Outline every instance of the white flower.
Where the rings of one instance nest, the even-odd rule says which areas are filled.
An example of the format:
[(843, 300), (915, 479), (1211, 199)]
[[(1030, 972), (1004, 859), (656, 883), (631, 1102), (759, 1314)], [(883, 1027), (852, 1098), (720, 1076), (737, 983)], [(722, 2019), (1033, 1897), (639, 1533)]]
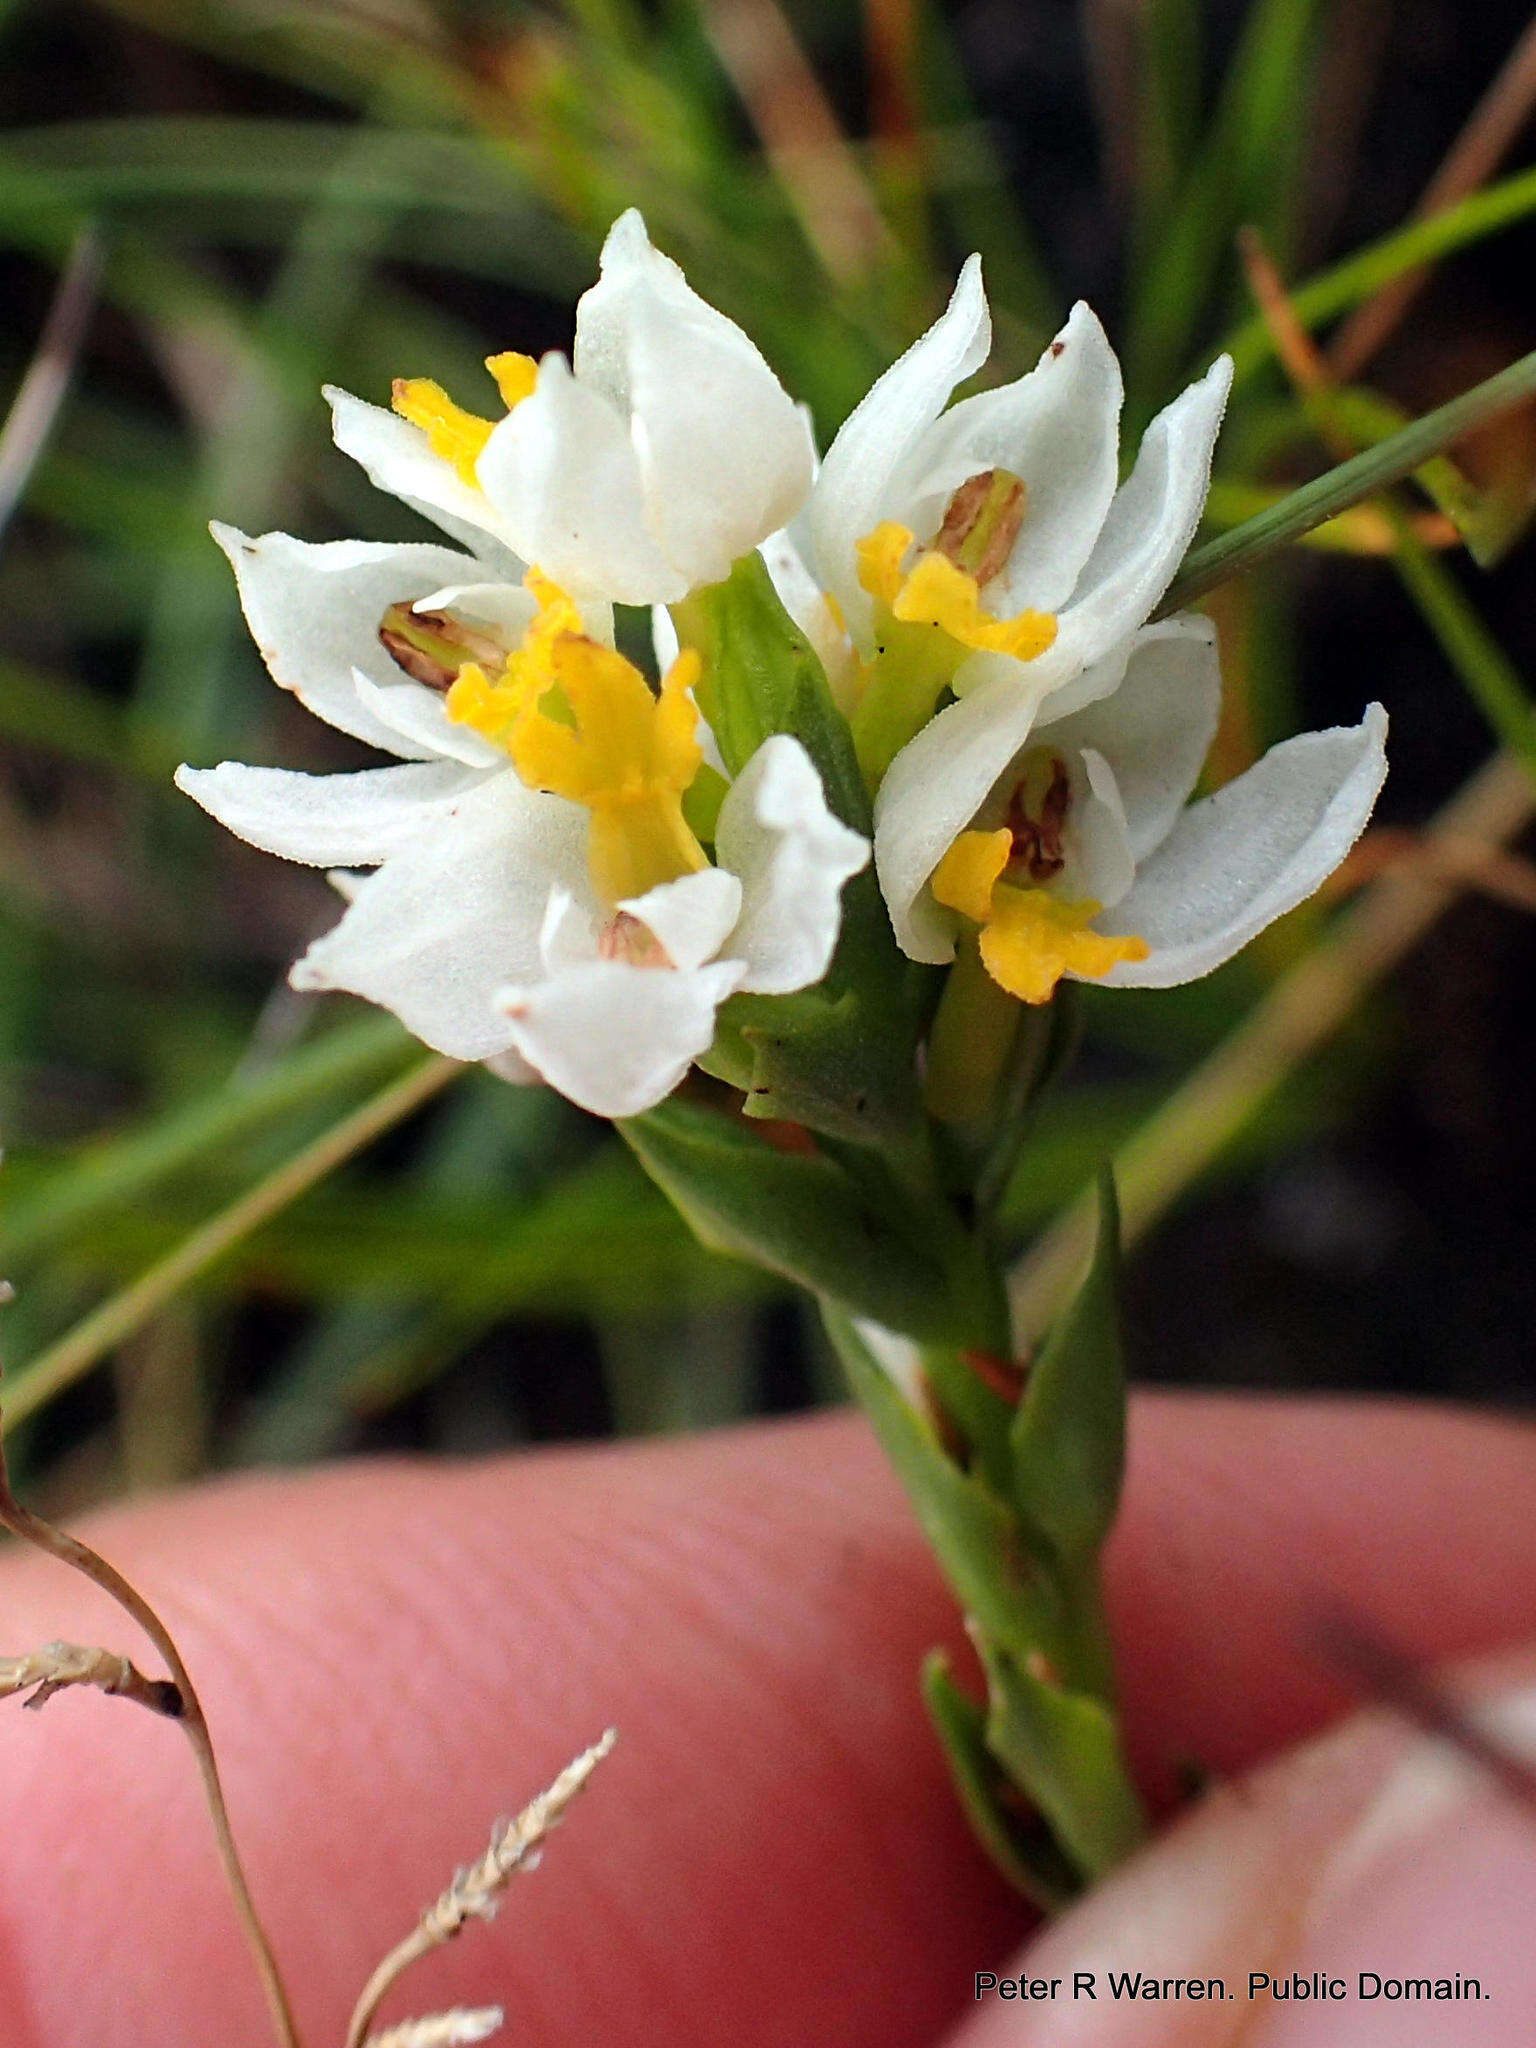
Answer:
[[(1268, 924), (1312, 894), (1352, 847), (1370, 813), (1385, 774), (1385, 712), (1372, 704), (1360, 725), (1304, 735), (1281, 744), (1220, 792), (1185, 809), (1216, 727), (1220, 686), (1213, 628), (1204, 618), (1183, 615), (1137, 633), (1115, 691), (1058, 717), (1053, 703), (948, 846), (903, 840), (885, 819), (881, 877), (903, 946), (915, 958), (936, 962), (951, 959), (960, 930), (976, 932), (982, 961), (993, 980), (1024, 1001), (1044, 1002), (1062, 976), (1123, 986), (1168, 987), (1202, 976), (1228, 959)], [(945, 773), (942, 745), (929, 756), (932, 774)]]
[(795, 515), (811, 483), (813, 454), (808, 425), (746, 334), (692, 292), (678, 266), (651, 246), (640, 214), (632, 209), (615, 222), (602, 252), (599, 281), (578, 302), (573, 360), (502, 354), (487, 361), (509, 410), (495, 424), (463, 411), (428, 379), (398, 380), (392, 413), (332, 390), (336, 441), (372, 478), (515, 576), (517, 562), (535, 563), (585, 605), (595, 598), (629, 604), (671, 602), (730, 573), (731, 565)]
[(249, 620), (274, 676), (326, 721), (401, 758), (392, 766), (324, 777), (236, 764), (178, 772), (177, 784), (238, 835), (289, 860), (373, 874), (343, 876), (346, 914), (291, 970), (296, 988), (351, 990), (392, 1010), (423, 1041), (462, 1060), (491, 1060), (512, 1079), (544, 1078), (596, 1114), (631, 1116), (663, 1099), (713, 1039), (717, 1006), (735, 990), (784, 993), (820, 980), (836, 945), (841, 884), (868, 861), (868, 843), (829, 814), (816, 771), (797, 740), (776, 735), (758, 750), (709, 818), (700, 724), (690, 693), (697, 657), (675, 662), (659, 694), (612, 647), (604, 619), (593, 636), (566, 594), (533, 571), (527, 590), (461, 582), (466, 559), (435, 548), (306, 545), (279, 534), (253, 541), (225, 532)]
[[(1023, 739), (1042, 699), (1064, 692), (1063, 709), (1109, 692), (1123, 671), (1131, 639), (1164, 592), (1198, 525), (1231, 367), (1224, 357), (1151, 423), (1130, 479), (1117, 489), (1120, 369), (1096, 316), (1080, 303), (1027, 377), (948, 405), (955, 387), (984, 364), (990, 345), (990, 321), (977, 257), (965, 265), (946, 312), (872, 388), (836, 435), (804, 511), (789, 529), (805, 573), (784, 559), (784, 536), (765, 552), (787, 605), (819, 644), (826, 634), (807, 593), (824, 592), (840, 615), (862, 675), (854, 729), (869, 780), (877, 786), (902, 745), (924, 731), (946, 690), (963, 700), (981, 694), (998, 715), (984, 721), (997, 751), (986, 769), (970, 759), (971, 787), (930, 787), (932, 800), (954, 812), (951, 839)], [(921, 749), (903, 777), (929, 783)]]

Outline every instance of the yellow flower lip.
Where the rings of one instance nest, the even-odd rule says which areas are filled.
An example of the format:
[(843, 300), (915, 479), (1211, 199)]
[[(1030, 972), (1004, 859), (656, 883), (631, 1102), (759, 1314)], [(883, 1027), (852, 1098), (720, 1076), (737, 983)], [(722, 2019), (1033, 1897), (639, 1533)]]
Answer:
[(1010, 619), (999, 619), (983, 607), (979, 579), (935, 548), (923, 550), (909, 569), (903, 565), (916, 543), (912, 530), (894, 521), (883, 521), (857, 544), (859, 580), (864, 589), (903, 623), (939, 627), (964, 648), (1005, 653), (1027, 662), (1044, 653), (1055, 641), (1058, 625), (1053, 615), (1027, 609)]
[[(472, 488), (479, 489), (476, 465), (494, 429), (495, 423), (458, 407), (435, 380), (420, 378), (395, 378), (392, 388), (391, 409), (426, 433), (432, 452), (454, 467), (461, 480)], [(506, 352), (485, 359), (509, 413), (534, 391), (539, 367), (533, 358), (514, 352)]]
[(586, 634), (577, 606), (565, 592), (534, 568), (525, 579), (540, 608), (521, 646), (507, 656), (500, 676), (493, 680), (475, 663), (461, 669), (445, 700), (449, 716), (504, 748), (525, 785), (579, 802), (591, 813), (587, 856), (594, 889), (609, 910), (710, 863), (683, 815), (682, 801), (704, 761), (698, 734), (699, 715), (690, 693), (701, 668), (696, 650), (683, 650), (655, 692), (632, 662)]
[(1150, 951), (1145, 941), (1134, 935), (1104, 935), (1088, 928), (1104, 907), (1095, 900), (1067, 901), (1040, 887), (1023, 888), (1001, 879), (1015, 852), (1013, 832), (1006, 825), (994, 831), (967, 831), (958, 836), (931, 879), (934, 899), (980, 927), (980, 957), (993, 981), (1020, 1000), (1035, 1006), (1049, 1001), (1064, 974), (1097, 979), (1120, 962), (1145, 959)]

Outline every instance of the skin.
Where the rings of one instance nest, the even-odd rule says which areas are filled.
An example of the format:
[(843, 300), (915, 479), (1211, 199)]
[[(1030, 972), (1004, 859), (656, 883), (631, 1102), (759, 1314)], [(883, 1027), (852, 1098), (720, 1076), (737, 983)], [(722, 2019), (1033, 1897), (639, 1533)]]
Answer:
[[(821, 1417), (640, 1446), (542, 1453), (482, 1464), (370, 1463), (286, 1478), (243, 1478), (96, 1515), (81, 1527), (160, 1606), (198, 1679), (219, 1745), (234, 1820), (311, 2048), (337, 2043), (362, 1977), (486, 1834), (611, 1720), (621, 1740), (533, 1877), (518, 1879), (501, 1918), (420, 1967), (385, 2016), (500, 2000), (520, 2043), (730, 2048), (993, 2048), (1204, 2048), (1529, 2041), (1536, 1823), (1475, 1778), (1437, 1777), (1402, 1731), (1346, 1717), (1348, 1702), (1300, 1645), (1323, 1592), (1422, 1656), (1444, 1659), (1536, 1640), (1536, 1436), (1515, 1426), (1418, 1406), (1159, 1396), (1141, 1400), (1110, 1584), (1136, 1762), (1156, 1798), (1195, 1757), (1223, 1777), (1269, 1760), (1258, 1778), (1219, 1793), (1025, 1953), (1031, 1925), (966, 1838), (914, 1689), (923, 1650), (964, 1641), (899, 1492), (857, 1416)], [(113, 2048), (133, 2042), (263, 2044), (268, 2039), (178, 1730), (121, 1702), (66, 1694), (36, 1717), (10, 1711), (0, 1737), (0, 2030), (9, 2048)], [(974, 2003), (972, 1973), (1150, 1966), (1161, 1972), (1427, 1967), (1431, 1950), (1498, 1993), (1476, 2008)], [(130, 1648), (130, 1631), (98, 1594), (47, 1561), (11, 1550), (2, 1561), (6, 1650), (60, 1636)]]

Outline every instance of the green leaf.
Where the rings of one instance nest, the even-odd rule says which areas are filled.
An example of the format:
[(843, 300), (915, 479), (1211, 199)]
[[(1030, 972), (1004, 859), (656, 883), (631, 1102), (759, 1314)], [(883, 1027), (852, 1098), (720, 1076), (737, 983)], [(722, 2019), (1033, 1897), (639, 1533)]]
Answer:
[(958, 1287), (942, 1253), (946, 1232), (941, 1218), (915, 1201), (903, 1212), (889, 1192), (880, 1200), (833, 1159), (820, 1154), (778, 1151), (739, 1120), (675, 1097), (650, 1112), (616, 1124), (648, 1173), (667, 1194), (707, 1247), (756, 1262), (891, 1328), (939, 1342), (987, 1341), (976, 1326), (984, 1308)]
[(987, 1713), (955, 1686), (948, 1654), (935, 1648), (923, 1662), (922, 1690), (933, 1724), (944, 1747), (958, 1795), (975, 1834), (1006, 1880), (1044, 1912), (1054, 1912), (1069, 1904), (1079, 1888), (1077, 1874), (1046, 1828), (1019, 1815), (1008, 1777), (987, 1745)]
[(1199, 154), (1165, 220), (1149, 240), (1145, 270), (1134, 295), (1126, 350), (1128, 413), (1132, 426), (1145, 421), (1164, 397), (1210, 303), (1213, 286), (1230, 249), (1232, 229), (1244, 218), (1269, 227), (1298, 133), (1294, 108), (1302, 102), (1318, 0), (1255, 0), (1246, 15), (1241, 42), (1225, 77), (1221, 100)]
[[(1474, 193), (1454, 206), (1405, 225), (1304, 283), (1289, 296), (1289, 308), (1309, 331), (1355, 306), (1407, 272), (1520, 221), (1536, 209), (1536, 168), (1530, 168)], [(1255, 315), (1229, 336), (1225, 346), (1233, 358), (1236, 384), (1245, 382), (1274, 357), (1274, 339), (1262, 317)]]
[[(839, 948), (821, 985), (789, 997), (737, 996), (723, 1006), (713, 1071), (743, 1090), (750, 1116), (798, 1122), (832, 1136), (868, 1144), (895, 1141), (917, 1128), (916, 1031), (922, 976), (898, 953), (873, 870), (867, 868), (844, 886)], [(873, 831), (869, 803), (847, 724), (833, 701), (821, 663), (784, 608), (760, 557), (755, 552), (736, 564), (726, 581), (704, 589), (673, 609), (681, 640), (699, 651), (704, 667), (697, 695), (731, 774), (738, 775), (766, 739), (782, 732), (801, 741), (820, 776), (829, 805), (845, 824), (867, 836)]]
[(1046, 1544), (1073, 1581), (1093, 1563), (1117, 1513), (1124, 1467), (1126, 1393), (1118, 1310), (1119, 1223), (1113, 1176), (1107, 1169), (1100, 1174), (1098, 1239), (1092, 1263), (1073, 1305), (1059, 1319), (1029, 1373), (1012, 1432), (1014, 1498), (1029, 1536)]
[(1155, 616), (1166, 617), (1231, 577), (1250, 569), (1331, 517), (1405, 477), (1476, 427), (1536, 392), (1536, 354), (1535, 350), (1497, 374), (1283, 498), (1277, 504), (1191, 552)]
[(848, 1318), (834, 1310), (823, 1314), (828, 1332), (845, 1370), (915, 1508), (926, 1537), (960, 1603), (990, 1639), (1016, 1647), (1020, 1659), (1041, 1648), (1056, 1663), (1066, 1652), (1066, 1641), (1057, 1612), (1055, 1590), (1021, 1543), (1011, 1505), (991, 1490), (980, 1476), (960, 1467), (890, 1377)]
[(870, 807), (847, 724), (834, 703), (820, 659), (786, 612), (761, 557), (755, 551), (737, 562), (726, 580), (699, 591), (672, 609), (682, 644), (698, 649), (704, 670), (696, 695), (732, 777), (739, 774), (764, 740), (776, 733), (791, 733), (801, 741), (820, 773), (829, 805), (846, 824), (866, 834), (873, 828)]
[(1090, 1881), (1107, 1871), (1137, 1847), (1146, 1834), (1146, 1817), (1127, 1773), (1114, 1712), (1103, 1700), (1040, 1676), (982, 1635), (977, 1644), (988, 1677), (991, 1705), (986, 1724), (987, 1748), (1028, 1792), (1071, 1859)]
[[(990, 1706), (984, 1731), (987, 1749), (1048, 1822), (1060, 1852), (1081, 1875), (1094, 1876), (1134, 1846), (1144, 1830), (1140, 1804), (1126, 1773), (1107, 1683), (1107, 1658), (1096, 1577), (1091, 1570), (1070, 1583), (1035, 1554), (1009, 1503), (993, 1492), (980, 1470), (964, 1471), (877, 1360), (865, 1339), (843, 1314), (823, 1310), (829, 1336), (915, 1508), (933, 1552), (960, 1602), (988, 1676)], [(974, 1782), (981, 1767), (973, 1750), (961, 1757)], [(954, 1715), (945, 1740), (956, 1762), (952, 1732), (964, 1729)]]

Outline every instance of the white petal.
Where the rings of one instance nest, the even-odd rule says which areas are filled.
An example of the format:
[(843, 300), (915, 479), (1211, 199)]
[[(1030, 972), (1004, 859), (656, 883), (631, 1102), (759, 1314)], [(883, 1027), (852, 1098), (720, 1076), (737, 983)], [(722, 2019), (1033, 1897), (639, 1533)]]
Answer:
[(545, 975), (554, 974), (596, 959), (604, 916), (589, 888), (571, 885), (581, 880), (573, 873), (551, 890), (541, 921), (538, 944), (540, 958)]
[(1060, 636), (1082, 662), (1092, 662), (1146, 620), (1172, 579), (1198, 527), (1208, 489), (1213, 452), (1232, 377), (1231, 359), (1224, 356), (1155, 418), (1145, 433), (1132, 473), (1113, 499), (1095, 547), (1060, 618)]
[(504, 636), (509, 645), (518, 645), (537, 614), (537, 601), (521, 583), (483, 582), (450, 584), (415, 601), (413, 609), (423, 612), (452, 612), (466, 621), (488, 627)]
[(333, 439), (340, 450), (358, 463), (376, 486), (392, 494), (471, 548), (476, 556), (511, 584), (519, 582), (524, 565), (508, 551), (505, 534), (484, 494), (466, 485), (452, 465), (433, 453), (424, 431), (387, 409), (375, 406), (329, 385), (323, 391), (333, 410)]
[(462, 1060), (483, 1060), (512, 1043), (511, 1029), (492, 1001), (497, 987), (540, 974), (539, 931), (552, 886), (584, 875), (588, 813), (560, 797), (528, 791), (513, 773), (491, 776), (436, 814), (430, 829), (416, 832), (360, 889), (341, 922), (296, 963), (289, 978), (297, 989), (347, 989), (391, 1010), (425, 1043)]
[(1152, 951), (1145, 961), (1118, 964), (1104, 979), (1115, 986), (1168, 987), (1203, 976), (1228, 959), (1267, 925), (1311, 895), (1339, 864), (1364, 828), (1385, 775), (1386, 712), (1372, 704), (1359, 726), (1302, 735), (1277, 746), (1229, 786), (1185, 812), (1142, 870), (1132, 891), (1098, 922), (1106, 929), (1145, 937)]
[(483, 1063), (487, 1070), (512, 1085), (542, 1085), (543, 1078), (514, 1048), (509, 1047), (502, 1052), (489, 1056)]
[(897, 941), (910, 958), (932, 964), (953, 958), (955, 923), (927, 894), (927, 882), (957, 836), (969, 826), (1011, 760), (1028, 742), (1043, 697), (1060, 677), (1051, 651), (1032, 663), (991, 656), (987, 679), (928, 723), (895, 758), (876, 797), (874, 850), (877, 870)]
[(942, 415), (924, 436), (895, 486), (905, 503), (898, 517), (922, 539), (932, 537), (955, 490), (967, 479), (990, 468), (1003, 468), (1023, 479), (1027, 493), (1025, 518), (1006, 567), (986, 588), (986, 606), (997, 616), (1013, 616), (1028, 606), (1054, 612), (1068, 600), (1098, 538), (1118, 483), (1118, 424), (1123, 391), (1119, 365), (1096, 315), (1080, 301), (1033, 371), (1009, 386), (967, 398)]
[(1089, 707), (1061, 720), (1056, 715), (1056, 697), (1046, 701), (1036, 726), (1036, 738), (1064, 750), (1091, 748), (1102, 754), (1112, 768), (1128, 824), (1131, 850), (1137, 862), (1143, 862), (1170, 830), (1193, 789), (1215, 733), (1220, 707), (1220, 675), (1215, 629), (1209, 619), (1196, 614), (1187, 614), (1144, 628), (1135, 638), (1120, 686)]
[(1067, 861), (1058, 883), (1058, 893), (1071, 898), (1092, 898), (1107, 907), (1114, 906), (1127, 894), (1136, 876), (1136, 863), (1131, 851), (1125, 811), (1113, 770), (1102, 754), (1085, 747), (1073, 762), (1073, 790), (1068, 828), (1065, 837)]
[(379, 685), (358, 670), (353, 673), (358, 701), (394, 735), (395, 751), (436, 756), (479, 768), (492, 768), (506, 763), (507, 755), (468, 726), (449, 719), (443, 694), (401, 676), (399, 680)]
[(808, 567), (788, 527), (768, 537), (758, 548), (777, 594), (796, 627), (804, 634), (823, 665), (835, 702), (847, 713), (856, 701), (858, 657), (852, 641)]
[(353, 677), (359, 670), (381, 685), (407, 681), (377, 637), (384, 614), (391, 604), (411, 602), (474, 564), (442, 547), (344, 541), (310, 545), (279, 532), (252, 539), (229, 527), (215, 524), (211, 531), (233, 566), (245, 617), (272, 677), (326, 723), (397, 756), (428, 759), (436, 750), (403, 740), (401, 733), (360, 702)]
[(641, 605), (682, 598), (689, 586), (646, 530), (647, 509), (640, 466), (624, 420), (605, 396), (576, 380), (561, 356), (549, 355), (541, 362), (536, 388), (496, 427), (476, 467), (515, 549), (580, 600), (595, 594), (615, 602)]
[(839, 431), (823, 461), (808, 505), (807, 518), (817, 574), (836, 598), (855, 633), (868, 628), (871, 602), (857, 580), (855, 545), (885, 517), (898, 515), (889, 504), (890, 486), (920, 438), (940, 414), (955, 386), (982, 366), (990, 347), (991, 329), (978, 256), (965, 264), (945, 313), (873, 386)]
[(658, 940), (675, 968), (689, 970), (699, 967), (719, 953), (735, 927), (742, 905), (742, 886), (736, 875), (723, 868), (710, 867), (657, 887), (642, 896), (621, 902), (618, 907), (643, 922)]
[(742, 880), (743, 898), (740, 918), (726, 948), (748, 964), (742, 987), (753, 992), (784, 993), (811, 985), (823, 977), (835, 950), (840, 921), (840, 896), (844, 882), (868, 863), (870, 844), (835, 818), (826, 803), (820, 777), (800, 741), (783, 734), (772, 736), (757, 749), (725, 797), (717, 825), (716, 858)]
[(472, 788), (478, 778), (454, 762), (412, 763), (354, 773), (320, 775), (227, 762), (206, 771), (182, 766), (175, 774), (175, 785), (237, 836), (271, 854), (313, 866), (370, 866), (383, 861), (443, 807)]
[(724, 579), (732, 564), (795, 514), (810, 487), (814, 453), (805, 420), (743, 330), (692, 291), (678, 266), (651, 246), (639, 213), (631, 209), (613, 226), (604, 248), (599, 279), (578, 304), (574, 356), (576, 379), (601, 393), (628, 425), (642, 475), (648, 529), (688, 588)]
[(515, 1049), (549, 1084), (591, 1113), (615, 1118), (636, 1115), (660, 1102), (680, 1083), (691, 1063), (712, 1044), (717, 1006), (738, 986), (740, 962), (717, 963), (688, 971), (600, 960), (574, 967), (543, 980), (501, 988), (497, 998)]

